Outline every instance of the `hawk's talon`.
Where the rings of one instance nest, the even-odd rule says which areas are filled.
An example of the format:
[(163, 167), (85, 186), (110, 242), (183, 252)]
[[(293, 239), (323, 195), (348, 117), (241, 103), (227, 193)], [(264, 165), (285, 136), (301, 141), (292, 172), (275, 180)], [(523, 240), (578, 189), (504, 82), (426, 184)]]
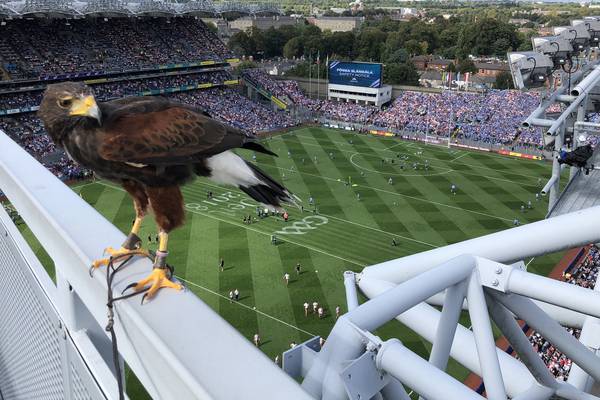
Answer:
[[(150, 299), (155, 296), (158, 291), (162, 288), (169, 288), (179, 290), (183, 290), (183, 285), (169, 280), (172, 276), (167, 268), (154, 268), (149, 276), (136, 283), (129, 284), (123, 291), (124, 292), (132, 287), (137, 293), (145, 289), (148, 291), (142, 296), (142, 305), (145, 299)], [(149, 288), (146, 287), (150, 284)]]
[(109, 256), (107, 257), (95, 260), (92, 262), (91, 269), (96, 269), (104, 265), (108, 265), (110, 263), (121, 258), (129, 256), (138, 256), (149, 257), (149, 254), (147, 250), (139, 248), (135, 249), (131, 249), (121, 248), (117, 250), (111, 247), (108, 247), (104, 250), (103, 255), (109, 254)]
[(122, 291), (121, 294), (122, 296), (127, 290), (132, 288), (136, 286), (138, 284), (135, 282), (128, 284)]

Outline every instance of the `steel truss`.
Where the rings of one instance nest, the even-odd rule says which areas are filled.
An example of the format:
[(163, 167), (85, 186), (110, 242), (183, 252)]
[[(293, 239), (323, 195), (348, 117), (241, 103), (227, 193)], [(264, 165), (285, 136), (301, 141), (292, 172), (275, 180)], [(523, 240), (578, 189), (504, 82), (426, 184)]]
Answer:
[[(599, 399), (588, 393), (593, 380), (600, 380), (600, 358), (595, 354), (600, 347), (600, 292), (526, 272), (524, 263), (515, 261), (531, 256), (552, 252), (600, 240), (600, 233), (595, 222), (600, 215), (600, 206), (368, 267), (360, 274), (346, 272), (344, 276), (349, 312), (338, 319), (323, 348), (317, 353), (312, 342), (289, 351), (284, 355), (284, 369), (292, 375), (305, 377), (302, 387), (314, 397), (328, 400), (357, 399), (409, 399), (405, 386), (428, 400), (467, 399), (484, 399), (479, 395), (444, 372), (450, 357), (483, 378), (488, 399), (543, 400), (556, 396), (567, 399)], [(525, 321), (574, 362), (568, 382), (557, 381), (533, 349), (516, 318)], [(385, 341), (372, 334), (375, 330), (394, 318), (433, 344), (429, 360), (424, 360), (395, 339)], [(498, 327), (520, 357), (519, 361), (496, 347), (491, 322)], [(584, 328), (579, 342), (560, 325), (573, 325)], [(458, 323), (463, 308), (468, 311), (472, 326), (472, 331)], [(370, 300), (358, 306), (357, 286)], [(440, 311), (431, 305), (442, 305)]]

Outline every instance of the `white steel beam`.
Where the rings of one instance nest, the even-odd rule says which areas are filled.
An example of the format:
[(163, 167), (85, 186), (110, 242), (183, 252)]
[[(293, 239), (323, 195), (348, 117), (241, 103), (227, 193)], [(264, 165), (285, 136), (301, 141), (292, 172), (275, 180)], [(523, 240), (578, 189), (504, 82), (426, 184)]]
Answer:
[(491, 400), (507, 400), (502, 374), (499, 363), (497, 350), (489, 318), (482, 286), (479, 277), (479, 270), (474, 270), (470, 277), (467, 290), (467, 296), (469, 307), (469, 315), (471, 320), (475, 342), (482, 372), (482, 376), (486, 390), (487, 398)]
[[(397, 320), (415, 332), (424, 339), (431, 343), (435, 342), (435, 334), (440, 321), (441, 313), (433, 307), (425, 303), (420, 303), (396, 317)], [(524, 364), (517, 360), (500, 349), (496, 349), (507, 393), (511, 398), (525, 391), (537, 383), (534, 378)], [(471, 371), (481, 376), (482, 372), (476, 350), (473, 332), (459, 324), (456, 330), (450, 353), (452, 358)], [(361, 291), (369, 298), (374, 298), (396, 287), (393, 283), (381, 280), (369, 278), (363, 278), (359, 283)]]
[(397, 339), (391, 339), (383, 344), (379, 350), (376, 358), (377, 366), (403, 382), (408, 382), (407, 385), (429, 400), (446, 400), (450, 399), (471, 400), (483, 400), (484, 398), (464, 385), (435, 367), (408, 349)]

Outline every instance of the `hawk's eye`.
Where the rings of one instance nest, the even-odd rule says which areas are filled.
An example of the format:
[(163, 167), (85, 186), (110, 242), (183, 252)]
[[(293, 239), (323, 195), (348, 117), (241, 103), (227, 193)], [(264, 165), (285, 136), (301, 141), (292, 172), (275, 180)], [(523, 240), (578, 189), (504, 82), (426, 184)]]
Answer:
[(58, 101), (58, 105), (62, 108), (69, 108), (72, 104), (72, 98), (66, 98), (62, 99), (59, 99)]

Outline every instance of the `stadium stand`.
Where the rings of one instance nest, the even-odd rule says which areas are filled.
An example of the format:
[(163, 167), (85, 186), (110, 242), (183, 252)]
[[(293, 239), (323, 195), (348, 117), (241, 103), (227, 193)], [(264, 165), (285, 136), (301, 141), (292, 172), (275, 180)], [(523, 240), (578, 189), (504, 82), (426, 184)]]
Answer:
[(310, 99), (304, 95), (295, 81), (275, 80), (260, 69), (245, 70), (244, 78), (251, 80), (270, 93), (281, 98), (288, 98), (295, 104), (316, 112), (326, 118), (337, 121), (373, 125), (377, 127), (399, 131), (410, 134), (424, 132), (434, 136), (447, 137), (451, 132), (454, 139), (462, 139), (486, 144), (517, 145), (534, 149), (539, 148), (542, 144), (539, 130), (521, 128), (521, 122), (538, 106), (540, 99), (536, 94), (507, 90), (503, 91), (493, 90), (483, 93), (466, 93), (446, 92), (435, 94), (405, 91), (387, 107), (380, 111), (373, 107), (351, 103), (341, 103), (333, 101)]
[(214, 36), (202, 22), (193, 18), (178, 18), (176, 24), (165, 18), (144, 18), (140, 19), (118, 18), (105, 19), (66, 20), (56, 19), (27, 19), (11, 21), (0, 28), (0, 62), (9, 73), (13, 79), (50, 78), (62, 75), (107, 72), (135, 71), (156, 68), (160, 65), (223, 60), (232, 56), (224, 44)]
[[(575, 262), (568, 266), (562, 275), (563, 280), (569, 283), (586, 288), (594, 289), (600, 265), (600, 249), (595, 245), (591, 245), (584, 257), (576, 258)], [(572, 361), (557, 349), (540, 334), (532, 330), (529, 339), (533, 347), (545, 363), (552, 374), (559, 380), (564, 381), (568, 378), (572, 363)], [(566, 328), (568, 332), (578, 338), (582, 330), (573, 328)]]
[(410, 132), (419, 132), (428, 131), (429, 134), (447, 137), (450, 131), (456, 137), (484, 143), (512, 144), (518, 139), (524, 144), (541, 145), (539, 132), (532, 132), (532, 134), (519, 128), (523, 119), (536, 108), (539, 103), (539, 98), (533, 94), (506, 90), (508, 91), (491, 91), (484, 94), (445, 92), (438, 94), (407, 92), (398, 97), (388, 109), (376, 115), (373, 121), (375, 125), (394, 128)]

